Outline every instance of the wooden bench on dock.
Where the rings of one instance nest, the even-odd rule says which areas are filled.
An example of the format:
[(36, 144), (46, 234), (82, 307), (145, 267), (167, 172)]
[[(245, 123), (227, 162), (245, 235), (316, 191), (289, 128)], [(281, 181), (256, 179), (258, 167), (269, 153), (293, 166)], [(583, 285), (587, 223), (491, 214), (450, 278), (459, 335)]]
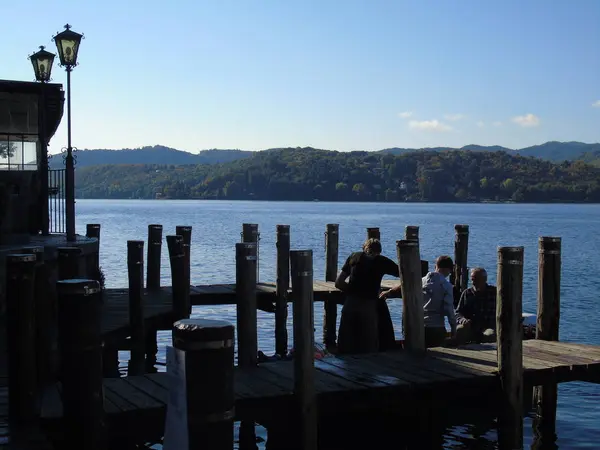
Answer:
[[(342, 412), (391, 408), (400, 404), (408, 410), (415, 408), (422, 394), (439, 392), (439, 402), (485, 395), (486, 401), (492, 400), (499, 388), (496, 345), (484, 344), (453, 348), (430, 348), (424, 358), (400, 351), (356, 356), (328, 357), (315, 361), (315, 382), (319, 415), (327, 416)], [(149, 440), (163, 436), (169, 385), (166, 372), (104, 380), (105, 410), (112, 437), (118, 439)], [(293, 392), (293, 361), (279, 361), (261, 364), (255, 369), (236, 369), (234, 375), (236, 420), (250, 419), (259, 422), (272, 420), (274, 414), (280, 418), (292, 410)], [(523, 343), (524, 384), (531, 386), (549, 382), (600, 381), (600, 347), (578, 344), (531, 340)], [(47, 391), (43, 399), (42, 420), (44, 427), (52, 434), (60, 435), (62, 407), (58, 384)], [(456, 398), (448, 397), (455, 392)]]

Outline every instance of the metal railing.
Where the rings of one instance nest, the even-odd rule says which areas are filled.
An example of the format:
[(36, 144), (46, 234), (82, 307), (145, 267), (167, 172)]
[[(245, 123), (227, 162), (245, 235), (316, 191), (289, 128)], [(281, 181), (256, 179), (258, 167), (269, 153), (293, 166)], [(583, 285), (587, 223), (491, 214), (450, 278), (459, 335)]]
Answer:
[(65, 190), (65, 169), (53, 169), (48, 171), (48, 201), (49, 223), (49, 233), (66, 233), (66, 213)]

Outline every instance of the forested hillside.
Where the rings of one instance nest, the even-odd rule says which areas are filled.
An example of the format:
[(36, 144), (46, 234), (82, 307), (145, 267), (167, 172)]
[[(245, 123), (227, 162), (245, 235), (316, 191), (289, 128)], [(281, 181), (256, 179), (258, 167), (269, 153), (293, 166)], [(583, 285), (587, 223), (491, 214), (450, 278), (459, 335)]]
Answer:
[(76, 174), (77, 196), (84, 198), (186, 198), (284, 200), (361, 201), (425, 201), (438, 202), (461, 201), (568, 202), (600, 202), (600, 170), (581, 161), (557, 164), (530, 157), (516, 156), (503, 151), (489, 152), (457, 151), (421, 151), (397, 155), (369, 152), (340, 152), (301, 148), (291, 148), (257, 152), (248, 158), (217, 165), (108, 165), (79, 168)]

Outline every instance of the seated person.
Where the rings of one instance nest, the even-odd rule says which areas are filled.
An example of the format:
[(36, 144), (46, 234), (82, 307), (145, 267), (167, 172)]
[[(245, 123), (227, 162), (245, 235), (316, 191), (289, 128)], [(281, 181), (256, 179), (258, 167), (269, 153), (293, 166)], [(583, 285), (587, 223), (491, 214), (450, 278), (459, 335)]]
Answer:
[[(363, 245), (363, 251), (354, 253), (349, 256), (335, 282), (335, 286), (347, 295), (341, 312), (338, 342), (338, 350), (340, 354), (376, 352), (379, 350), (379, 320), (381, 304), (378, 299), (382, 279), (385, 274), (399, 276), (398, 264), (381, 254), (381, 244), (379, 240), (370, 238)], [(382, 327), (392, 327), (392, 337), (393, 335), (393, 326), (388, 312), (387, 317), (390, 323), (381, 323)]]
[(496, 338), (496, 298), (497, 292), (496, 287), (487, 284), (487, 272), (482, 268), (478, 267), (471, 270), (471, 275), (472, 287), (465, 289), (461, 295), (456, 311), (456, 316), (458, 324), (456, 341), (459, 345), (469, 342), (495, 342)]

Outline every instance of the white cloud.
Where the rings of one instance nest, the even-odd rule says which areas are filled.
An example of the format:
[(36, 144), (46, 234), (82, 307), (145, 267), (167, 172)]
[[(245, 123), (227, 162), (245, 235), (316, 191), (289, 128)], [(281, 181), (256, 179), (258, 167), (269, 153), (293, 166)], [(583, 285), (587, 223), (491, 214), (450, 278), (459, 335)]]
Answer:
[(483, 121), (479, 121), (475, 124), (480, 128), (481, 128), (485, 127), (485, 123)]
[(466, 117), (462, 114), (458, 113), (455, 114), (448, 114), (444, 116), (446, 120), (453, 121), (457, 121), (462, 119)]
[(413, 112), (408, 112), (408, 111), (406, 112), (402, 112), (397, 115), (400, 117), (405, 119), (411, 117), (413, 114)]
[(409, 123), (409, 128), (421, 130), (425, 131), (440, 132), (446, 132), (454, 130), (452, 127), (437, 120), (436, 118), (432, 120), (419, 121), (411, 120)]
[(593, 107), (600, 107), (600, 100), (597, 101), (592, 104)]
[(535, 127), (539, 125), (541, 121), (540, 122), (540, 118), (533, 114), (529, 113), (528, 114), (521, 116), (516, 116), (511, 119), (512, 121), (522, 127)]
[(503, 125), (501, 121), (495, 121), (494, 123), (493, 121), (493, 126), (498, 127), (502, 126)]

